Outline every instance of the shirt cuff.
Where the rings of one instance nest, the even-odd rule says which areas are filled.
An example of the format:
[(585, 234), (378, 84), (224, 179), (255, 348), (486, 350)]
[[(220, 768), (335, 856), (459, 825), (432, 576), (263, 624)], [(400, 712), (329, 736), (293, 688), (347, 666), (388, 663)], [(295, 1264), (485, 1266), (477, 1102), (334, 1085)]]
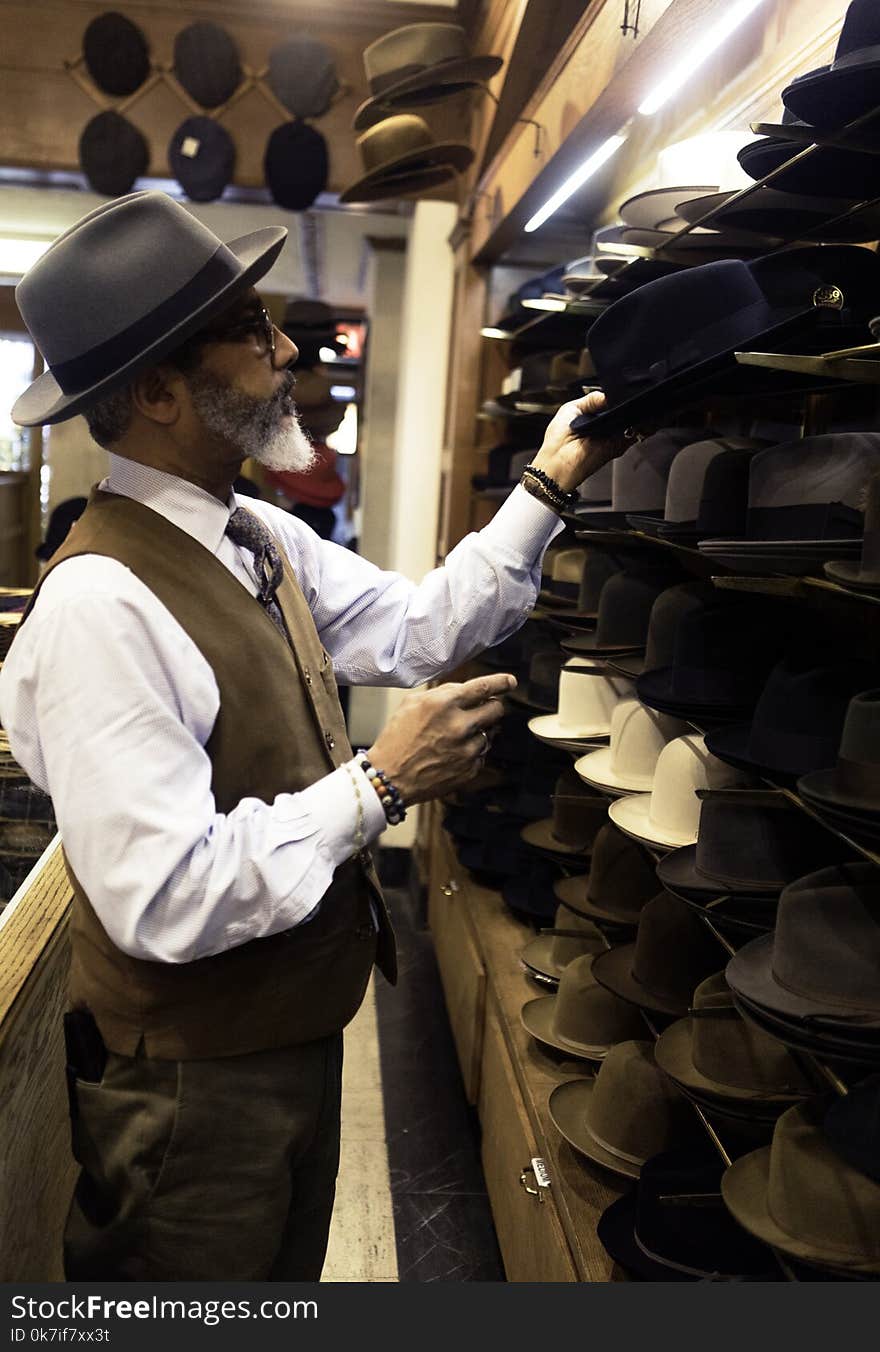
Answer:
[[(318, 826), (324, 852), (336, 867), (352, 856), (360, 846), (371, 844), (387, 826), (383, 807), (358, 762), (352, 759), (308, 788), (309, 811)], [(363, 833), (363, 842), (356, 840), (360, 826)], [(359, 802), (355, 786), (360, 795)]]
[(515, 548), (531, 566), (539, 559), (550, 542), (566, 527), (556, 512), (518, 484), (502, 504), (491, 521), (481, 530), (480, 535), (508, 549)]

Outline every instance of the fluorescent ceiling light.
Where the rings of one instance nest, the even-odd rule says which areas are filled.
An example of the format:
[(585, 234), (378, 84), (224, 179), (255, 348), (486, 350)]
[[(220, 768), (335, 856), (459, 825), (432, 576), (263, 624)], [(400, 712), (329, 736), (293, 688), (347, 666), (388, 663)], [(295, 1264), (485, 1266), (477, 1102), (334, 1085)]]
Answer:
[(693, 75), (718, 48), (757, 10), (764, 0), (738, 0), (731, 5), (722, 19), (707, 28), (703, 35), (686, 44), (686, 54), (661, 82), (654, 87), (639, 107), (638, 112), (645, 116), (652, 116), (689, 81)]
[(618, 134), (607, 139), (562, 185), (553, 195), (525, 225), (525, 232), (530, 233), (538, 228), (575, 192), (589, 180), (611, 157), (625, 142), (626, 136)]
[(506, 340), (513, 336), (511, 332), (506, 330), (491, 326), (485, 326), (480, 331), (481, 336), (486, 338)]
[(7, 276), (22, 276), (49, 248), (51, 240), (41, 240), (7, 237), (0, 236), (0, 274)]

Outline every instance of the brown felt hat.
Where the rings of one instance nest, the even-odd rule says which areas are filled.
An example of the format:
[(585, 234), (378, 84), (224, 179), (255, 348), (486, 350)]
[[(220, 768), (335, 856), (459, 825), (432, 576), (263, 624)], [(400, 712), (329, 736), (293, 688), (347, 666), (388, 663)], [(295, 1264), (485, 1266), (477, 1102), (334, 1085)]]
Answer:
[(718, 967), (718, 943), (700, 920), (683, 902), (664, 891), (643, 907), (635, 942), (613, 949), (596, 960), (595, 975), (597, 980), (615, 993), (643, 1008), (682, 1017), (690, 1007), (693, 993), (698, 984)]
[(639, 1012), (631, 1005), (603, 989), (591, 974), (594, 954), (586, 954), (570, 962), (561, 974), (557, 994), (526, 1002), (521, 1011), (522, 1026), (537, 1040), (562, 1052), (590, 1060), (603, 1060), (613, 1045), (640, 1035), (645, 1029)]
[(387, 118), (356, 139), (364, 170), (360, 178), (341, 193), (339, 201), (344, 203), (377, 200), (403, 195), (433, 187), (452, 178), (471, 164), (474, 158), (474, 150), (462, 142), (436, 142), (423, 119), (408, 113)]

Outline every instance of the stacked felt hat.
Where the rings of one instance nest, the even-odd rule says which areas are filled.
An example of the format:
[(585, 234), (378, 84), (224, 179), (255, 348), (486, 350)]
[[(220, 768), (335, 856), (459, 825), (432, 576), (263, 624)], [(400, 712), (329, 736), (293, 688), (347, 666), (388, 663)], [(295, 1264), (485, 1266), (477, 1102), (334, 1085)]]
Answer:
[(611, 802), (608, 809), (609, 818), (625, 833), (649, 845), (669, 849), (697, 843), (701, 803), (696, 792), (701, 789), (734, 787), (748, 784), (746, 777), (711, 754), (702, 734), (688, 733), (665, 744), (657, 759), (650, 792), (625, 795)]
[(876, 595), (880, 590), (880, 473), (874, 472), (867, 483), (864, 529), (860, 561), (837, 559), (823, 564), (824, 574), (833, 582), (851, 589)]
[(811, 437), (756, 453), (750, 462), (746, 539), (703, 539), (699, 550), (729, 567), (800, 574), (820, 570), (823, 562), (834, 556), (859, 558), (865, 522), (862, 507), (870, 479), (880, 471), (880, 435), (864, 431)]
[(749, 465), (757, 444), (748, 438), (718, 436), (695, 442), (683, 447), (670, 466), (663, 515), (659, 521), (654, 515), (628, 514), (628, 523), (631, 527), (662, 539), (690, 545), (709, 535), (718, 535), (721, 531), (733, 535), (744, 532), (748, 499)]
[(610, 745), (590, 751), (575, 762), (575, 771), (585, 783), (602, 792), (616, 796), (624, 794), (650, 792), (653, 786), (658, 759), (665, 746), (673, 739), (686, 734), (688, 729), (684, 722), (647, 708), (637, 698), (624, 698), (615, 706), (611, 720)]
[(834, 129), (873, 113), (880, 105), (877, 89), (877, 75), (880, 64), (877, 49), (880, 44), (880, 16), (871, 0), (851, 0), (832, 64), (794, 82), (784, 90), (782, 96), (785, 106), (797, 117), (818, 128)]
[(556, 910), (552, 927), (544, 928), (521, 952), (520, 959), (527, 972), (542, 984), (556, 988), (566, 967), (577, 958), (602, 952), (606, 946), (602, 933), (593, 922), (578, 915), (560, 902)]
[(848, 705), (836, 761), (833, 767), (815, 770), (799, 778), (797, 788), (801, 796), (834, 826), (875, 849), (880, 845), (880, 690), (876, 688), (855, 694)]
[(643, 849), (609, 821), (601, 826), (593, 842), (590, 870), (586, 876), (561, 879), (554, 886), (555, 895), (570, 911), (589, 920), (598, 921), (602, 926), (631, 931), (638, 924), (643, 906), (658, 893), (653, 862)]
[(576, 513), (579, 527), (589, 529), (628, 528), (630, 514), (648, 515), (661, 520), (665, 506), (667, 486), (673, 464), (680, 450), (703, 435), (696, 429), (671, 427), (663, 429), (644, 439), (635, 441), (622, 455), (613, 460), (611, 504), (608, 508), (577, 506)]
[(357, 147), (362, 163), (362, 175), (340, 194), (340, 202), (368, 202), (421, 193), (451, 181), (472, 163), (475, 153), (469, 145), (457, 142), (437, 142), (423, 118), (404, 113), (389, 116), (363, 132), (357, 139)]
[(595, 953), (587, 953), (568, 963), (560, 975), (557, 994), (528, 1001), (522, 1008), (521, 1019), (526, 1031), (543, 1045), (575, 1058), (597, 1061), (604, 1060), (613, 1046), (643, 1034), (644, 1024), (639, 1013), (631, 1004), (603, 988), (591, 973)]
[(363, 52), (364, 67), (371, 95), (356, 111), (353, 127), (361, 131), (387, 116), (390, 110), (432, 104), (443, 101), (463, 91), (476, 88), (488, 81), (503, 65), (502, 59), (493, 55), (473, 55), (468, 48), (465, 30), (457, 24), (428, 22), (407, 25), (389, 32), (370, 44)]
[(804, 237), (835, 243), (862, 243), (875, 239), (880, 232), (880, 209), (870, 207), (854, 212), (853, 208), (864, 199), (861, 193), (854, 198), (802, 195), (781, 191), (773, 185), (760, 187), (741, 197), (738, 190), (705, 195), (680, 203), (678, 210), (687, 223), (695, 223), (710, 213), (713, 226), (765, 242), (771, 238), (793, 240)]
[(551, 744), (579, 752), (585, 751), (588, 743), (607, 740), (610, 736), (612, 712), (618, 701), (633, 691), (631, 681), (610, 672), (603, 663), (575, 657), (569, 660), (560, 672), (558, 709), (553, 713), (531, 719), (528, 726), (533, 735)]
[(552, 817), (529, 823), (521, 828), (521, 837), (524, 843), (551, 855), (565, 858), (581, 856), (589, 852), (597, 833), (607, 817), (607, 800), (584, 785), (572, 769), (566, 769), (557, 780), (552, 799)]
[(634, 562), (622, 570), (611, 575), (602, 587), (597, 610), (595, 629), (591, 632), (580, 632), (563, 639), (561, 645), (566, 652), (586, 657), (604, 658), (644, 650), (653, 605), (659, 595), (680, 577), (676, 565), (653, 560)]

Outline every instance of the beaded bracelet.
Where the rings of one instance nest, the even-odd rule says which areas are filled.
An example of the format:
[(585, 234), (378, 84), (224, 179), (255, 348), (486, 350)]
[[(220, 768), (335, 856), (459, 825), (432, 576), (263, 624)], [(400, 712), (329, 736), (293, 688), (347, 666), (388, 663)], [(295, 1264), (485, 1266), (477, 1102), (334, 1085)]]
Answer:
[(521, 476), (521, 483), (525, 490), (559, 515), (563, 510), (563, 504), (560, 498), (545, 487), (540, 481), (532, 477), (526, 469)]
[(530, 464), (525, 467), (524, 472), (537, 481), (547, 490), (550, 495), (560, 500), (561, 508), (571, 509), (579, 500), (578, 492), (566, 492), (557, 481), (536, 466)]
[(363, 749), (357, 749), (356, 758), (379, 798), (389, 825), (398, 825), (406, 819), (406, 812), (403, 800), (398, 790), (384, 773), (373, 766)]

